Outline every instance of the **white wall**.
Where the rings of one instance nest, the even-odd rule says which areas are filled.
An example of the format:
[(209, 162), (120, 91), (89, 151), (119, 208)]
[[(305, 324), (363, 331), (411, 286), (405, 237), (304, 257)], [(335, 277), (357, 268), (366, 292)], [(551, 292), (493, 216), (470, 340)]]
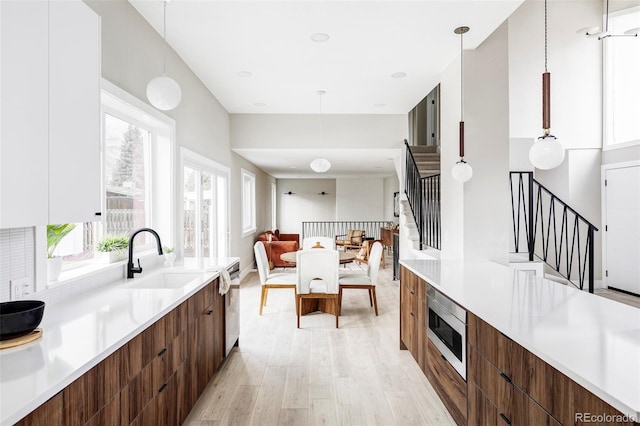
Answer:
[(395, 224), (399, 223), (399, 217), (394, 217), (394, 213), (393, 198), (395, 192), (399, 192), (399, 180), (397, 175), (393, 175), (384, 179), (383, 203), (384, 207), (383, 218), (384, 220), (394, 222)]
[(384, 203), (386, 200), (384, 197), (384, 178), (367, 177), (369, 178), (342, 178), (336, 180), (336, 209), (335, 220), (340, 221), (372, 221), (383, 220), (384, 216)]
[[(602, 146), (601, 105), (601, 42), (576, 34), (577, 29), (590, 25), (598, 25), (602, 19), (602, 0), (582, 0), (578, 1), (552, 1), (548, 3), (548, 69), (551, 74), (551, 131), (566, 148), (590, 148)], [(509, 28), (509, 124), (511, 137), (539, 137), (542, 133), (542, 74), (544, 70), (544, 1), (527, 0), (508, 18)]]
[(510, 219), (510, 197), (508, 183), (509, 161), (508, 30), (506, 23), (501, 26), (475, 50), (464, 52), (464, 84), (465, 160), (473, 167), (473, 177), (469, 182), (462, 184), (453, 180), (449, 171), (458, 159), (458, 123), (460, 119), (460, 61), (459, 57), (443, 72), (441, 85), (442, 137), (441, 153), (442, 157), (442, 259), (463, 258), (467, 260), (491, 260), (506, 264), (508, 260), (509, 229), (506, 225)]
[[(277, 179), (277, 223), (281, 233), (298, 233), (302, 239), (302, 221), (336, 221), (336, 179)], [(319, 195), (322, 191), (327, 192), (329, 195)], [(283, 194), (290, 191), (296, 194), (291, 195)]]
[[(298, 149), (308, 147), (316, 148), (320, 142), (319, 133), (319, 114), (231, 114), (232, 149), (253, 148), (263, 148), (267, 147), (273, 149), (291, 148)], [(399, 144), (407, 135), (407, 115), (328, 115), (324, 114), (322, 118), (322, 148), (379, 149), (397, 149)]]
[[(175, 109), (164, 113), (176, 120), (176, 153), (183, 146), (197, 153), (229, 167), (231, 171), (230, 182), (230, 206), (231, 216), (230, 255), (241, 257), (241, 268), (246, 269), (254, 263), (252, 248), (254, 237), (241, 238), (239, 216), (241, 203), (239, 187), (241, 166), (256, 173), (258, 216), (259, 229), (267, 227), (270, 222), (270, 183), (273, 179), (240, 157), (232, 154), (230, 147), (230, 133), (229, 114), (174, 51), (168, 46), (167, 53), (167, 73), (179, 83), (183, 94), (181, 104)], [(84, 0), (102, 18), (102, 77), (146, 103), (146, 86), (149, 80), (160, 75), (162, 71), (162, 37), (138, 13), (127, 1), (116, 1)], [(176, 199), (176, 211), (182, 204)], [(176, 155), (175, 163), (176, 169), (179, 165)], [(180, 188), (176, 188), (176, 194), (180, 194)]]

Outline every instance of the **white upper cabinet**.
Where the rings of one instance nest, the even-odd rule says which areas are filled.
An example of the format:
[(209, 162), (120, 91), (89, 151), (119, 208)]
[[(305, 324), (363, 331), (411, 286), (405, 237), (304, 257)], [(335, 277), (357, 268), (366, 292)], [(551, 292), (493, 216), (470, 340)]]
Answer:
[(47, 184), (48, 168), (48, 3), (44, 1), (1, 1), (0, 2), (0, 228), (23, 227), (46, 223), (48, 214), (48, 188)]
[(48, 223), (64, 223), (94, 221), (101, 205), (100, 129), (100, 17), (81, 1), (61, 1), (51, 0), (49, 12), (49, 217)]
[(100, 18), (81, 0), (22, 1), (0, 0), (0, 228), (9, 228), (95, 220), (95, 214), (100, 211)]

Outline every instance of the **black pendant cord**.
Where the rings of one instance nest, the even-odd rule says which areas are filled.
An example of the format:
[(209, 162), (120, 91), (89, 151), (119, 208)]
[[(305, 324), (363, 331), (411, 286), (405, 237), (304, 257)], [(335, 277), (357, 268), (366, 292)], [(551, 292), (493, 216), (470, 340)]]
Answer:
[(544, 68), (546, 73), (548, 69), (547, 62), (548, 61), (547, 54), (547, 50), (548, 44), (547, 39), (548, 39), (547, 18), (547, 0), (545, 0), (544, 5)]

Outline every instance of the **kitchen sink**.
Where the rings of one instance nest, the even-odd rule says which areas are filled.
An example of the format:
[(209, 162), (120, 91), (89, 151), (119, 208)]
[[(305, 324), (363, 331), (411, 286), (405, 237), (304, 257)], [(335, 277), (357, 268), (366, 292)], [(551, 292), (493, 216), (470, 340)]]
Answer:
[(128, 283), (124, 285), (124, 288), (137, 289), (176, 289), (181, 288), (197, 280), (202, 282), (203, 274), (196, 272), (161, 272), (163, 273), (156, 274), (146, 277), (137, 278), (133, 279)]

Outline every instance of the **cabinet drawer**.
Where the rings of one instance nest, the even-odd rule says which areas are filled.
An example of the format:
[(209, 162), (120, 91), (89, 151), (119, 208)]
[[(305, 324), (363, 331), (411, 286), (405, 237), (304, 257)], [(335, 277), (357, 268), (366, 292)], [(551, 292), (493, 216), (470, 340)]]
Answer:
[[(555, 418), (539, 405), (521, 389), (513, 384), (509, 377), (498, 369), (476, 350), (469, 345), (468, 359), (469, 363), (469, 386), (476, 386), (486, 399), (490, 401), (497, 411), (497, 424), (528, 425), (561, 425)], [(470, 405), (482, 403), (482, 399), (476, 395), (469, 399), (470, 403), (469, 412), (481, 410)]]
[(438, 350), (428, 338), (427, 341), (427, 378), (457, 424), (462, 425), (466, 424), (467, 420), (467, 384), (448, 361), (445, 360)]
[(515, 384), (525, 389), (526, 378), (527, 352), (524, 348), (476, 316), (471, 313), (467, 314), (468, 327), (467, 336), (469, 345), (473, 346), (482, 355), (502, 372), (508, 376)]

